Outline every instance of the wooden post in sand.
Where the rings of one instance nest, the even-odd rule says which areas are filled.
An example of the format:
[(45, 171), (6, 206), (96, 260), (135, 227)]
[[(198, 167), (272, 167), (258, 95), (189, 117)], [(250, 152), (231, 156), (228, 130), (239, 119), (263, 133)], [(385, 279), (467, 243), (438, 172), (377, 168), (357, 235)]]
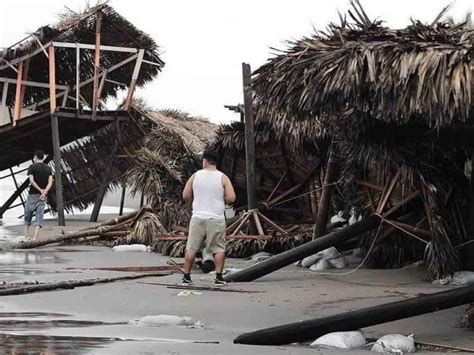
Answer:
[(251, 78), (251, 69), (250, 64), (242, 63), (243, 83), (244, 105), (245, 133), (246, 170), (247, 190), (248, 210), (254, 210), (257, 206), (255, 175), (255, 148), (254, 123), (252, 101)]

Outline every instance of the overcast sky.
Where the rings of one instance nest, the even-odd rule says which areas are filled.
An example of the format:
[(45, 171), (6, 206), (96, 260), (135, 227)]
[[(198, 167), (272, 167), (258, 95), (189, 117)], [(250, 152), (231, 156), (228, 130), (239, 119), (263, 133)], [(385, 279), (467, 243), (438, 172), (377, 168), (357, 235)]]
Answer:
[[(235, 114), (223, 108), (223, 104), (236, 104), (242, 101), (241, 62), (249, 62), (254, 70), (271, 56), (270, 47), (284, 48), (284, 40), (299, 38), (312, 32), (313, 28), (322, 29), (330, 22), (338, 19), (337, 10), (344, 12), (349, 8), (349, 0), (136, 0), (112, 0), (109, 4), (140, 29), (152, 36), (159, 45), (166, 65), (155, 81), (138, 91), (152, 106), (160, 108), (174, 108), (205, 117), (217, 123), (238, 119)], [(85, 0), (0, 0), (0, 47), (7, 47), (43, 25), (56, 22), (58, 14), (64, 11), (64, 5), (76, 11), (84, 7)], [(383, 19), (389, 27), (401, 27), (408, 24), (410, 17), (429, 23), (450, 0), (361, 0), (370, 18)], [(461, 17), (472, 8), (472, 0), (457, 0), (449, 13), (456, 18)]]

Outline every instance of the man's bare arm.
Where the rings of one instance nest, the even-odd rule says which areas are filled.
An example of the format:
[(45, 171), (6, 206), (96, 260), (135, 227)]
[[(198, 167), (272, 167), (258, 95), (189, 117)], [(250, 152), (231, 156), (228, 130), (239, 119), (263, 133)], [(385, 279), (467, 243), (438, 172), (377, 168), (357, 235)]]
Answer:
[(193, 195), (192, 184), (193, 186), (194, 175), (192, 175), (188, 180), (183, 190), (182, 197), (183, 195), (183, 199), (188, 200), (186, 199), (191, 199)]
[(224, 190), (224, 197), (225, 201), (227, 204), (231, 204), (235, 202), (236, 198), (236, 196), (235, 191), (231, 182), (229, 178), (224, 174), (222, 177), (222, 179)]
[(53, 184), (53, 177), (50, 175), (48, 178), (48, 183), (46, 187), (43, 191), (41, 197), (45, 198), (51, 188)]
[(34, 179), (34, 175), (29, 175), (29, 180), (32, 186), (41, 194), (43, 193), (43, 189), (40, 188), (37, 184)]

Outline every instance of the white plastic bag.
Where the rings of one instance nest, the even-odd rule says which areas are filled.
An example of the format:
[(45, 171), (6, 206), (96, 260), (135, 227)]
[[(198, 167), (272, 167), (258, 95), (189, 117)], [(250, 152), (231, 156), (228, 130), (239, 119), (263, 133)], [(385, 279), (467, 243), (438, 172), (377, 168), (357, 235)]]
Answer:
[(315, 340), (310, 346), (316, 346), (333, 348), (348, 349), (352, 349), (359, 348), (363, 346), (367, 343), (365, 337), (361, 331), (348, 331), (344, 332), (335, 332), (327, 334)]
[(182, 317), (174, 315), (149, 315), (132, 322), (133, 323), (148, 326), (193, 326), (195, 323), (191, 317)]
[(114, 246), (113, 249), (114, 252), (147, 252), (151, 251), (151, 248), (148, 246), (141, 244), (134, 244), (130, 245), (124, 245)]
[(339, 269), (343, 269), (347, 267), (348, 265), (348, 263), (345, 257), (343, 256), (338, 257), (333, 259), (328, 259), (328, 261), (332, 268)]
[(398, 334), (390, 334), (379, 338), (373, 346), (371, 351), (383, 353), (412, 353), (416, 352), (415, 342), (414, 341), (413, 334), (406, 336)]
[(328, 261), (329, 260), (323, 259), (314, 264), (310, 267), (311, 272), (312, 271), (321, 271), (331, 269), (331, 266)]

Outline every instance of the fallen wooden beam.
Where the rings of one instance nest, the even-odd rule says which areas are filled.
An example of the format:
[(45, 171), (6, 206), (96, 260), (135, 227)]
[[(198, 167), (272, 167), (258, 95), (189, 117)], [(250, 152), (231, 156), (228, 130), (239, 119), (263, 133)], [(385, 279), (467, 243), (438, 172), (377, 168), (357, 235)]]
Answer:
[(231, 274), (225, 277), (225, 280), (229, 282), (245, 282), (252, 281), (288, 265), (332, 246), (336, 244), (350, 239), (377, 227), (381, 221), (380, 216), (372, 215), (365, 219), (352, 225), (336, 231), (292, 249), (274, 256), (264, 261), (237, 272)]
[(447, 309), (474, 302), (474, 285), (470, 285), (441, 292), (417, 297), (405, 300), (394, 302), (320, 318), (292, 323), (243, 334), (234, 339), (234, 343), (260, 345), (280, 345), (313, 340), (328, 333), (339, 331), (351, 331), (371, 326)]
[(132, 275), (116, 277), (79, 280), (69, 280), (46, 284), (40, 284), (20, 286), (9, 288), (0, 289), (0, 296), (6, 296), (24, 294), (57, 290), (64, 289), (72, 289), (78, 287), (90, 286), (98, 284), (109, 283), (119, 281), (132, 280), (149, 277), (167, 276), (171, 274), (168, 272), (155, 272), (157, 273), (152, 273)]

